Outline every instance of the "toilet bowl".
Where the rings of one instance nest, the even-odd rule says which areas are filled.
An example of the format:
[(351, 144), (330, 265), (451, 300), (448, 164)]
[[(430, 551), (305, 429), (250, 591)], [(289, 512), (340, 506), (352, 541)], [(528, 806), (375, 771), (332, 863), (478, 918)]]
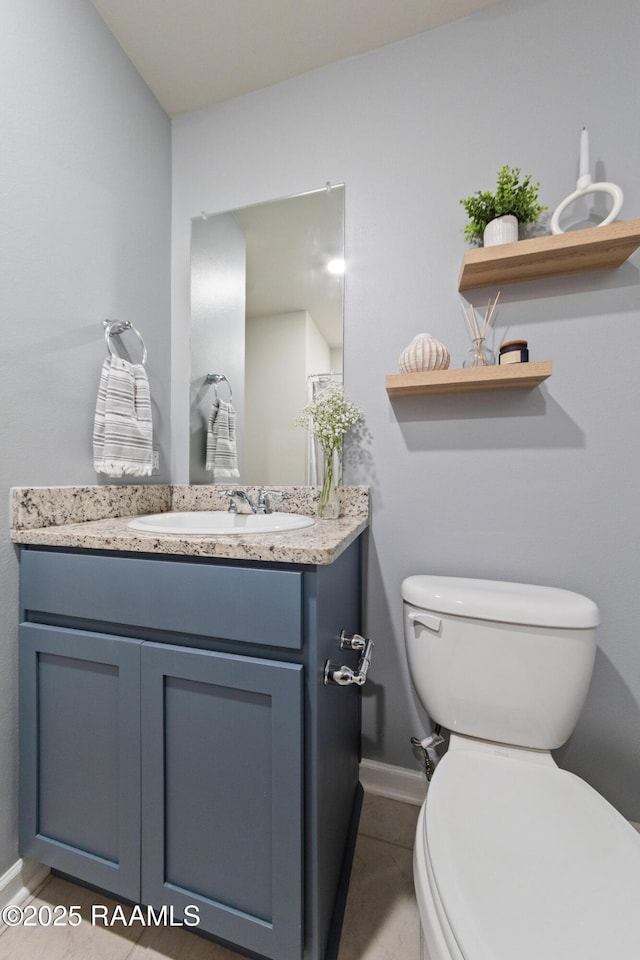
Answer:
[(428, 960), (637, 960), (640, 956), (640, 836), (609, 803), (580, 778), (557, 767), (549, 751), (570, 735), (586, 694), (593, 663), (598, 610), (588, 598), (551, 588), (454, 578), (410, 577), (402, 585), (407, 653), (415, 689), (433, 719), (452, 731), (448, 752), (437, 766), (419, 817), (414, 852), (414, 881)]

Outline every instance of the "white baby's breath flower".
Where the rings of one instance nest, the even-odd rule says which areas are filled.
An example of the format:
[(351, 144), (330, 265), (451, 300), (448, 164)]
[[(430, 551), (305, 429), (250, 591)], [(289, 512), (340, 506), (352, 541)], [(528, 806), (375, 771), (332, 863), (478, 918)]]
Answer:
[(308, 427), (312, 433), (320, 442), (326, 455), (336, 451), (340, 452), (344, 438), (351, 428), (362, 418), (363, 414), (356, 404), (346, 398), (341, 387), (333, 386), (322, 391), (315, 400), (309, 403), (303, 408), (300, 416), (296, 421), (298, 425)]

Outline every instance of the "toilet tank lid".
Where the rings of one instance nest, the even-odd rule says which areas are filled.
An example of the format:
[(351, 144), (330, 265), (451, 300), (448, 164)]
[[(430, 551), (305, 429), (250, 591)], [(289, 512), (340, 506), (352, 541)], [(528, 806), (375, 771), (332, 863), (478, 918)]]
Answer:
[(600, 623), (598, 607), (588, 598), (574, 592), (554, 587), (478, 579), (424, 575), (417, 575), (404, 579), (401, 589), (403, 600), (414, 606), (435, 612), (463, 617), (524, 625), (563, 628), (586, 629), (595, 627)]

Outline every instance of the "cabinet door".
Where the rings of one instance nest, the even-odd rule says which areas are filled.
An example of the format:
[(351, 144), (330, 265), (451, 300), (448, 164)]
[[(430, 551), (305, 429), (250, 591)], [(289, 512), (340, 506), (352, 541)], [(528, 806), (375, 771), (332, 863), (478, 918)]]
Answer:
[(183, 911), (188, 904), (198, 907), (201, 929), (230, 944), (276, 960), (299, 960), (302, 953), (302, 667), (298, 665), (145, 642), (142, 649), (142, 787), (143, 826), (142, 901), (157, 907), (166, 904)]
[(140, 641), (27, 623), (20, 625), (20, 853), (128, 899), (139, 900), (140, 824), (140, 770), (139, 709)]

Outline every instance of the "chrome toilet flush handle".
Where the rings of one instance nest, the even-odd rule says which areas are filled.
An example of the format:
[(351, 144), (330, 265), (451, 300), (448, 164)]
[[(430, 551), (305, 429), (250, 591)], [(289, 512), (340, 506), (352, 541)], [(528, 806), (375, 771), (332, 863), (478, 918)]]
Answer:
[(363, 637), (357, 634), (350, 634), (342, 629), (340, 637), (340, 649), (345, 650), (349, 649), (362, 652), (356, 671), (345, 665), (338, 665), (330, 660), (326, 661), (324, 673), (324, 685), (334, 684), (345, 686), (355, 684), (362, 687), (366, 681), (375, 641)]

